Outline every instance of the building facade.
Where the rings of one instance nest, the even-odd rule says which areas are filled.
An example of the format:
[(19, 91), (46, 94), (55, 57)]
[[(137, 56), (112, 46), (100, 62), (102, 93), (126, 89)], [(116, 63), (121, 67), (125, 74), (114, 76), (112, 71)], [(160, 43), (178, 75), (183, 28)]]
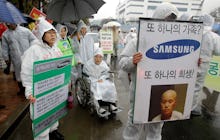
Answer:
[(157, 6), (163, 2), (169, 2), (175, 5), (181, 14), (185, 12), (190, 13), (193, 15), (198, 15), (200, 14), (202, 9), (202, 5), (204, 0), (123, 0), (125, 1), (120, 1), (119, 5), (117, 7), (116, 14), (117, 20), (121, 21), (119, 22), (129, 23), (127, 24), (137, 22), (139, 17), (152, 17), (152, 15)]

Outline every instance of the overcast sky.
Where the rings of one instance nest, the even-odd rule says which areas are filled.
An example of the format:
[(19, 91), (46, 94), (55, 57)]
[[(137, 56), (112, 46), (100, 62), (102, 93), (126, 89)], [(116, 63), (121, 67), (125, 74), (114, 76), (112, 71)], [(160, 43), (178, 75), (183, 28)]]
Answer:
[(98, 13), (94, 15), (94, 19), (99, 19), (111, 17), (115, 18), (115, 16), (116, 8), (120, 0), (104, 0), (106, 3), (99, 9)]
[[(116, 8), (120, 0), (103, 0), (106, 2), (99, 10), (98, 13), (94, 15), (94, 19), (99, 19), (111, 17), (115, 18), (115, 14)], [(220, 0), (205, 0), (203, 6), (203, 11), (206, 12), (211, 12), (209, 11), (218, 7), (220, 7)], [(180, 0), (181, 2), (184, 0)], [(122, 1), (124, 0), (121, 0)]]

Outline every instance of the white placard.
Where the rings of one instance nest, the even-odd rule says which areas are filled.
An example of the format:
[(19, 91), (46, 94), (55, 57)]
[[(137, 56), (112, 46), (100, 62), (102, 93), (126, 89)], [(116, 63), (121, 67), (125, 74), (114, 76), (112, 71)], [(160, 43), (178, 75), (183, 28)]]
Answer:
[[(140, 25), (138, 43), (138, 51), (143, 53), (143, 58), (139, 64), (138, 62), (137, 68), (136, 87), (135, 94), (134, 117), (133, 119), (134, 123), (147, 123), (154, 122), (151, 120), (161, 113), (160, 104), (161, 97), (162, 93), (169, 89), (175, 90), (177, 94), (177, 100), (175, 110), (183, 114), (180, 119), (188, 119), (190, 115), (193, 95), (196, 77), (197, 69), (197, 64), (199, 56), (202, 36), (203, 27), (201, 23), (184, 22), (172, 21), (167, 21), (147, 19), (140, 19)], [(169, 121), (177, 119), (171, 119), (167, 120), (162, 121)]]

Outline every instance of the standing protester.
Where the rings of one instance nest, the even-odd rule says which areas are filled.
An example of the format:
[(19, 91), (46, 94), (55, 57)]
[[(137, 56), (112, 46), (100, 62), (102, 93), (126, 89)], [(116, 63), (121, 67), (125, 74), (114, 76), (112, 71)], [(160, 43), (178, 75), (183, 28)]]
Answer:
[(129, 33), (126, 35), (125, 40), (125, 44), (129, 44), (127, 43), (132, 40), (132, 39), (137, 37), (137, 33), (135, 32), (135, 28), (131, 28)]
[(78, 24), (77, 28), (78, 32), (79, 38), (74, 41), (77, 41), (79, 45), (79, 49), (80, 59), (82, 60), (79, 60), (81, 64), (85, 64), (89, 59), (93, 57), (94, 53), (94, 41), (92, 37), (87, 35), (87, 27), (85, 23), (81, 20)]
[(31, 44), (36, 38), (29, 29), (26, 28), (15, 24), (6, 24), (8, 28), (3, 34), (2, 39), (2, 54), (3, 58), (8, 66), (10, 65), (10, 59), (12, 63), (15, 71), (15, 75), (17, 83), (18, 83), (19, 91), (17, 94), (18, 95), (23, 95), (25, 90), (26, 89), (22, 86), (21, 77), (20, 79), (21, 63), (21, 57), (26, 50), (31, 46)]
[(73, 46), (72, 39), (67, 36), (68, 30), (68, 28), (66, 26), (59, 24), (55, 27), (57, 27), (57, 30), (60, 36), (60, 38), (58, 42), (58, 47), (61, 51), (63, 54), (64, 55), (73, 55), (72, 58), (72, 62), (71, 66), (72, 64), (71, 77), (71, 82), (69, 90), (68, 103), (68, 107), (71, 108), (73, 107), (73, 98), (72, 87), (75, 82), (74, 81), (76, 80), (74, 76), (74, 71), (76, 64), (75, 54)]
[(212, 27), (214, 23), (214, 19), (211, 15), (207, 14), (205, 14), (199, 17), (199, 21), (203, 22), (204, 27), (202, 39), (202, 44), (201, 48), (200, 53), (201, 64), (200, 64), (198, 69), (197, 76), (194, 93), (193, 99), (192, 112), (190, 112), (194, 115), (201, 115), (201, 106), (200, 93), (204, 84), (205, 76), (209, 67), (209, 63), (213, 55), (220, 55), (220, 39), (219, 35), (213, 32), (212, 31)]
[[(119, 64), (121, 68), (122, 69), (127, 72), (131, 74), (130, 93), (130, 109), (128, 113), (128, 118), (127, 125), (124, 130), (123, 133), (123, 139), (126, 140), (137, 140), (141, 139), (142, 132), (146, 133), (146, 137), (145, 140), (161, 140), (161, 133), (163, 124), (162, 122), (145, 124), (134, 124), (132, 121), (133, 115), (133, 111), (135, 92), (135, 80), (137, 64), (141, 61), (142, 57), (142, 53), (138, 52), (137, 51), (137, 38), (135, 38), (131, 41), (130, 41), (122, 52)], [(154, 18), (170, 20), (174, 20), (178, 17), (178, 12), (177, 8), (173, 5), (169, 3), (163, 3), (157, 7), (153, 15)]]
[[(31, 102), (29, 103), (35, 103), (36, 99), (33, 95), (33, 79), (32, 81), (33, 75), (33, 64), (35, 61), (51, 59), (51, 58), (55, 58), (63, 56), (62, 53), (59, 48), (58, 48), (56, 43), (57, 39), (57, 33), (55, 29), (50, 23), (43, 19), (39, 19), (38, 29), (38, 33), (39, 41), (37, 41), (26, 51), (22, 57), (21, 77), (23, 85), (25, 86), (25, 94), (26, 98)], [(33, 139), (38, 140), (49, 140), (50, 136), (50, 139), (63, 140), (64, 136), (57, 131), (58, 125), (58, 121), (56, 121), (53, 125), (46, 129), (38, 136)], [(32, 116), (33, 111), (30, 105), (30, 116)]]

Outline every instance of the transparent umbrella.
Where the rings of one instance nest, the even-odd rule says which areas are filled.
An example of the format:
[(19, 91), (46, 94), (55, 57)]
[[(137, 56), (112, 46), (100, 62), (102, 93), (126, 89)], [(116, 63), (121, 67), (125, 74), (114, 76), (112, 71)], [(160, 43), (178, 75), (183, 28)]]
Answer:
[(83, 18), (90, 17), (94, 14), (96, 14), (99, 9), (105, 2), (102, 0), (52, 0), (49, 4), (48, 6), (47, 13), (48, 18), (53, 20), (57, 22), (68, 22), (81, 19)]
[(111, 21), (103, 25), (106, 27), (115, 27), (113, 26), (117, 27), (120, 27), (121, 25), (119, 22), (115, 21)]

